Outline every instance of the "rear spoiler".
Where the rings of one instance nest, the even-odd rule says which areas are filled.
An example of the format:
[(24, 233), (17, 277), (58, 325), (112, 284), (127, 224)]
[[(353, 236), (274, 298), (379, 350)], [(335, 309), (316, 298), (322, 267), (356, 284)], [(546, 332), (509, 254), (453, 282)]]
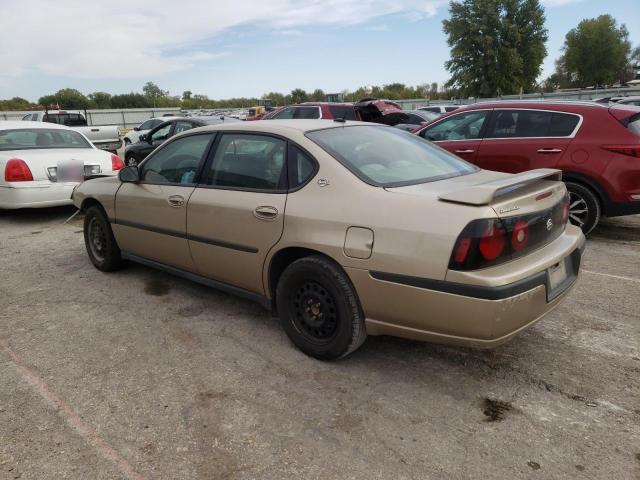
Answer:
[(562, 171), (555, 169), (538, 169), (510, 176), (506, 178), (479, 184), (456, 191), (446, 193), (439, 196), (439, 200), (443, 201), (473, 205), (488, 205), (496, 198), (500, 196), (511, 192), (526, 185), (542, 180), (561, 181), (562, 177)]

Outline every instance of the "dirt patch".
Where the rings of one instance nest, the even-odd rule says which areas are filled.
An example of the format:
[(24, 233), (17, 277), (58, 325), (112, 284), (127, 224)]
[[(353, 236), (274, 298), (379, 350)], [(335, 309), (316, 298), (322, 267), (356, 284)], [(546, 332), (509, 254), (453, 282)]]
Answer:
[(163, 280), (153, 278), (146, 281), (144, 292), (149, 295), (156, 296), (163, 296), (168, 294), (171, 290), (171, 285)]
[(489, 422), (494, 422), (503, 420), (507, 412), (513, 411), (513, 406), (509, 402), (493, 399), (487, 397), (483, 401), (483, 414), (488, 418), (484, 419)]
[(535, 470), (539, 470), (541, 467), (541, 466), (538, 462), (532, 461), (527, 462), (527, 464), (531, 469)]

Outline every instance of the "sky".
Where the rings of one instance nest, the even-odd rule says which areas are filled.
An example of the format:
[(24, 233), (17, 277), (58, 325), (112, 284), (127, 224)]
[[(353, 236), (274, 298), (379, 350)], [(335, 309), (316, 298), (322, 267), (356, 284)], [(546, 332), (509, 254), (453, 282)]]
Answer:
[[(443, 63), (450, 57), (441, 21), (448, 17), (448, 0), (127, 0), (0, 0), (0, 100), (18, 96), (32, 101), (65, 87), (75, 88), (86, 94), (95, 91), (114, 93), (140, 92), (145, 82), (152, 81), (172, 95), (180, 95), (187, 90), (217, 99), (245, 96), (260, 96), (271, 91), (286, 93), (295, 88), (310, 90), (321, 88), (327, 93), (395, 82), (411, 85), (446, 81), (449, 77)], [(640, 45), (640, 0), (542, 0), (546, 13), (549, 38), (541, 79), (553, 73), (555, 59), (560, 55), (565, 34), (581, 20), (608, 13), (627, 26), (633, 46)]]

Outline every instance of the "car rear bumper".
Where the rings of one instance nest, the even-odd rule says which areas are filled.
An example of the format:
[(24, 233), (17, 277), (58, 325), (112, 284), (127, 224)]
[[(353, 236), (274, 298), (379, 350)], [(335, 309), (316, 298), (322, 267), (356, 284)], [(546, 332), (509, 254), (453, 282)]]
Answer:
[(47, 181), (22, 182), (9, 186), (0, 186), (0, 209), (38, 208), (68, 205), (72, 205), (71, 194), (74, 188), (78, 183), (67, 182), (63, 183), (58, 183)]
[[(572, 234), (564, 235), (541, 250), (548, 249), (547, 253), (552, 262), (534, 273), (510, 283), (500, 285), (464, 284), (456, 282), (426, 280), (422, 285), (415, 277), (391, 277), (368, 271), (350, 268), (346, 269), (356, 288), (365, 314), (367, 333), (373, 335), (392, 335), (411, 339), (458, 345), (490, 348), (501, 344), (535, 323), (556, 307), (571, 290), (577, 280), (584, 244), (584, 235), (573, 230)], [(570, 267), (566, 281), (550, 294), (547, 268), (567, 256)], [(561, 256), (556, 258), (557, 250), (562, 250)]]

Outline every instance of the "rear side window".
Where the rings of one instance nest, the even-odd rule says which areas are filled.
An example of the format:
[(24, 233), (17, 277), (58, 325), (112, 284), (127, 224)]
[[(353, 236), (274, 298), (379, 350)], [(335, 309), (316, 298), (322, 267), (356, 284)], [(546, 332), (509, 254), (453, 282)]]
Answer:
[(271, 118), (275, 119), (291, 119), (293, 118), (294, 110), (293, 108), (286, 108), (276, 114)]
[(419, 134), (426, 139), (433, 141), (467, 140), (480, 138), (481, 132), (488, 113), (485, 109), (477, 111), (470, 111), (449, 117), (438, 123), (428, 127)]
[(445, 107), (445, 112), (450, 112), (458, 109), (460, 107)]
[(422, 110), (423, 110), (436, 113), (440, 113), (440, 108), (438, 107), (430, 107), (426, 108), (422, 108)]
[(496, 110), (494, 118), (485, 138), (516, 138), (549, 137), (566, 137), (571, 135), (579, 121), (579, 117), (576, 115), (535, 110)]
[(293, 118), (296, 119), (320, 119), (320, 109), (317, 107), (296, 107), (294, 111)]
[(289, 173), (289, 188), (294, 189), (305, 183), (316, 170), (316, 164), (310, 157), (297, 147), (290, 144), (288, 153)]
[(346, 120), (357, 120), (355, 110), (353, 107), (333, 105), (329, 105), (329, 109), (333, 118), (343, 118)]
[(287, 172), (285, 166), (285, 156), (286, 142), (278, 138), (263, 135), (243, 134), (224, 134), (221, 139), (216, 150), (211, 169), (206, 173), (202, 184), (224, 188), (251, 190), (269, 190), (276, 191), (286, 189), (287, 179)]

